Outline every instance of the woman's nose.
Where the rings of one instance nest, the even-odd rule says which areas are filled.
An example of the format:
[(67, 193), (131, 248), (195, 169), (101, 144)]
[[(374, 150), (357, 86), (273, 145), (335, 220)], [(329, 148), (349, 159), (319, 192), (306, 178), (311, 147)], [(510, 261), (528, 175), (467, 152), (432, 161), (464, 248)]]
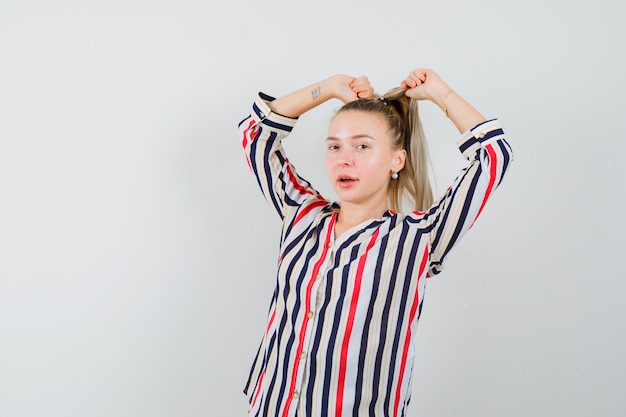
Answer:
[(345, 149), (343, 149), (342, 151), (341, 149), (338, 159), (338, 164), (341, 165), (349, 166), (352, 162), (352, 155), (350, 151)]

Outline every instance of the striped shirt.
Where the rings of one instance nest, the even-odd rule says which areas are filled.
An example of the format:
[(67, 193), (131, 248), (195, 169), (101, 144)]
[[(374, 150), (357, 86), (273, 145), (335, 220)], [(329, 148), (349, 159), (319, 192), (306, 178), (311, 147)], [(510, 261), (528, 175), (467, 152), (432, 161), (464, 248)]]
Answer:
[(249, 399), (249, 416), (404, 416), (410, 399), (415, 351), (415, 330), (421, 312), (426, 278), (440, 272), (445, 258), (453, 246), (473, 224), (502, 178), (512, 159), (512, 154), (497, 119), (484, 122), (462, 134), (458, 144), (468, 163), (442, 197), (427, 211), (401, 215), (388, 210), (379, 218), (366, 221), (335, 238), (334, 229), (339, 205), (323, 198), (305, 179), (300, 177), (286, 156), (281, 143), (297, 121), (272, 112), (267, 104), (272, 98), (260, 92), (250, 113), (238, 126), (248, 163), (265, 197), (283, 221), (275, 288), (267, 317), (267, 324), (244, 390)]

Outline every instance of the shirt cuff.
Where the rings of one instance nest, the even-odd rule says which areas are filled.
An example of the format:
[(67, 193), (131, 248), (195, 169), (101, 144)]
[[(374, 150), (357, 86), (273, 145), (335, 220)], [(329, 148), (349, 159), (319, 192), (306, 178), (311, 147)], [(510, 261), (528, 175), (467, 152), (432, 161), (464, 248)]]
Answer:
[(504, 135), (501, 125), (497, 119), (492, 119), (481, 123), (469, 129), (463, 133), (457, 144), (463, 155), (469, 159), (474, 158), (479, 149), (500, 139)]
[(271, 110), (268, 104), (276, 98), (260, 92), (259, 92), (253, 104), (252, 117), (256, 120), (257, 124), (262, 124), (270, 127), (274, 129), (289, 132), (293, 129), (298, 119), (284, 116)]

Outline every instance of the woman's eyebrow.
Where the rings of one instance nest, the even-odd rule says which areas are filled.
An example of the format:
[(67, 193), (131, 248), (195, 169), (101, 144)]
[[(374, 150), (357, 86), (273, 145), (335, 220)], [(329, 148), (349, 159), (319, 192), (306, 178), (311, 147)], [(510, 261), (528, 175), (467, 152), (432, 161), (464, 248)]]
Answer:
[[(366, 139), (375, 140), (375, 138), (367, 134), (357, 134), (346, 139), (352, 140), (359, 139)], [(333, 141), (333, 140), (337, 141), (342, 140), (339, 138), (331, 136), (327, 137), (326, 141)]]

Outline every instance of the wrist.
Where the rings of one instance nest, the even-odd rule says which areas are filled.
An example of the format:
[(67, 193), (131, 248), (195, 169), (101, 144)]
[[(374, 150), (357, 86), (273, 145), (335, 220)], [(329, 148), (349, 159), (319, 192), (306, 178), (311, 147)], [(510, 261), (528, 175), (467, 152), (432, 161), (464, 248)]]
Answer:
[(443, 96), (441, 108), (447, 117), (449, 117), (449, 110), (448, 104), (449, 100), (452, 95), (456, 94), (454, 90), (450, 89), (444, 94), (446, 95)]
[(345, 103), (353, 100), (359, 97), (355, 97), (356, 93), (351, 89), (350, 85), (356, 78), (343, 74), (335, 74), (322, 82), (322, 91), (324, 92), (326, 100), (332, 98), (338, 99)]
[(340, 88), (339, 88), (341, 81), (341, 75), (337, 74), (329, 77), (324, 80), (320, 83), (322, 91), (325, 93), (325, 99), (335, 98), (339, 98), (340, 94)]
[(443, 83), (431, 94), (432, 98), (432, 101), (445, 112), (447, 107), (447, 101), (454, 92), (447, 84)]
[(346, 76), (341, 74), (332, 75), (321, 82), (322, 89), (325, 93), (327, 99), (334, 98), (341, 99), (342, 86), (346, 84)]

